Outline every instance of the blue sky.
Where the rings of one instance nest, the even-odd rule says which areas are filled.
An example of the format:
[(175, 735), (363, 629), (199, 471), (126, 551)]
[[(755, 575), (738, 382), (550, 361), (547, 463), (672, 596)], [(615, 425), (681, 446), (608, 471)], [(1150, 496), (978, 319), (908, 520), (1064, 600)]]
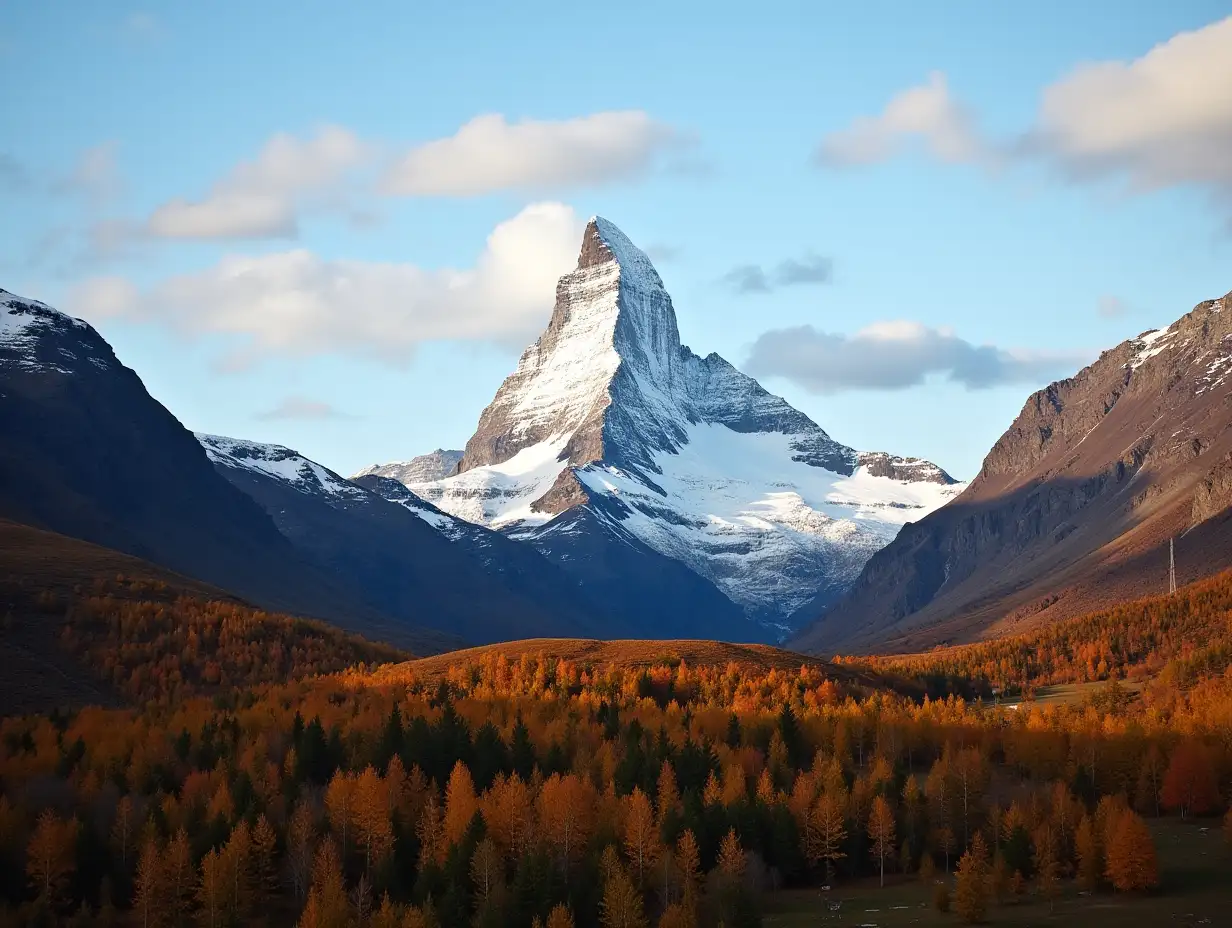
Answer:
[(926, 457), (967, 478), (1031, 392), (1109, 347), (1232, 287), (1232, 4), (992, 3), (747, 4), (129, 4), (0, 2), (0, 286), (92, 320), (153, 393), (191, 428), (287, 444), (342, 472), (466, 441), (482, 408), (551, 313), (554, 277), (568, 269), (586, 216), (603, 214), (653, 255), (675, 303), (684, 341), (749, 369), (846, 444)]

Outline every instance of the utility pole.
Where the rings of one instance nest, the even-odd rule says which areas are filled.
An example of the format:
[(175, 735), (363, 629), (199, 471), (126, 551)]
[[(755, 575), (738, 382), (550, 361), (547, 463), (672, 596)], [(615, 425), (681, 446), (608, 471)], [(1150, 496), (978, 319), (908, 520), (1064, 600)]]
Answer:
[(1169, 558), (1169, 594), (1174, 595), (1177, 589), (1176, 584), (1175, 562), (1174, 551), (1174, 539), (1170, 537)]

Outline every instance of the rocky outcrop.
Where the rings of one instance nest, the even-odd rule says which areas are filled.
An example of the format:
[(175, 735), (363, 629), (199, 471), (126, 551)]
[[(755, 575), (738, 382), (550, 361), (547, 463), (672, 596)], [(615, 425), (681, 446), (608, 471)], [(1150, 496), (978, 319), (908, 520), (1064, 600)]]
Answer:
[(375, 476), (393, 479), (403, 484), (421, 483), (441, 479), (456, 473), (464, 453), (460, 450), (437, 449), (431, 452), (417, 456), (407, 461), (373, 466), (359, 472), (355, 477)]

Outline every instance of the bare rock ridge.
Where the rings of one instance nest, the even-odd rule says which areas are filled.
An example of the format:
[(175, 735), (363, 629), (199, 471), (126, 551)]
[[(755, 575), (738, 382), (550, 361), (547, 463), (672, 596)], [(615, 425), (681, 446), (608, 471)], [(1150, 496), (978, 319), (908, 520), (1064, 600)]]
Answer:
[[(750, 620), (779, 628), (790, 627), (795, 609), (847, 588), (870, 555), (893, 537), (904, 522), (924, 516), (961, 489), (943, 470), (925, 461), (857, 451), (834, 440), (813, 421), (714, 353), (701, 357), (682, 344), (673, 303), (651, 261), (614, 224), (596, 216), (585, 228), (576, 268), (559, 280), (550, 321), (539, 339), (527, 348), (482, 415), (453, 475), (402, 481), (414, 492), (454, 516), (506, 532), (567, 564), (566, 539), (601, 527), (627, 545), (631, 539), (682, 564), (721, 591)], [(591, 512), (588, 518), (561, 519), (581, 508)], [(389, 466), (368, 472), (396, 476)]]
[(819, 650), (913, 647), (1017, 630), (1165, 588), (1168, 538), (1175, 535), (1179, 579), (1194, 579), (1226, 566), (1232, 551), (1232, 395), (1232, 296), (1203, 302), (1170, 326), (1124, 341), (1072, 377), (1037, 391), (987, 455), (979, 475), (954, 502), (910, 526), (870, 560), (854, 586), (795, 641), (798, 646)]
[(437, 449), (431, 452), (417, 456), (407, 461), (373, 466), (359, 472), (356, 477), (373, 475), (392, 479), (404, 484), (423, 482), (440, 479), (456, 473), (464, 452), (460, 450)]

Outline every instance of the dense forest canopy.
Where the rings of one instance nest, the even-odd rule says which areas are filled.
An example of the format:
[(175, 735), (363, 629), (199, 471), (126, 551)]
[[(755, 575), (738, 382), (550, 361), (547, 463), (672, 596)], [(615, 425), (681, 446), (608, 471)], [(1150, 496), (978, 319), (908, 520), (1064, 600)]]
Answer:
[[(1232, 681), (1221, 658), (1232, 579), (1220, 577), (1170, 598), (1126, 606), (1021, 638), (914, 657), (830, 666), (815, 661), (694, 663), (670, 652), (626, 664), (493, 649), (432, 671), (398, 653), (311, 623), (117, 581), (41, 605), (62, 623), (61, 642), (132, 700), (129, 708), (86, 708), (5, 719), (0, 726), (0, 893), (12, 924), (298, 924), (303, 926), (484, 925), (755, 925), (766, 890), (914, 873), (954, 873), (954, 898), (937, 901), (971, 920), (981, 917), (991, 894), (1052, 893), (1063, 880), (1100, 890), (1145, 891), (1159, 878), (1145, 816), (1222, 814), (1232, 777)], [(1082, 702), (994, 707), (980, 698), (916, 696), (912, 687), (879, 686), (879, 676), (945, 688), (970, 678), (974, 689), (1150, 674), (1152, 682), (1139, 696), (1110, 681)]]

